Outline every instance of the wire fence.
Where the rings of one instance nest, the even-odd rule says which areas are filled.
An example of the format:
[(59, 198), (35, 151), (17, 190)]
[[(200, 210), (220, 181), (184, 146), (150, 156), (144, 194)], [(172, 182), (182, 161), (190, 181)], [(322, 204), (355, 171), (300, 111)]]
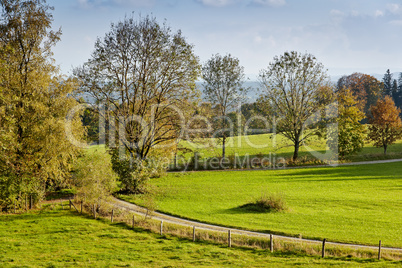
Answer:
[(87, 203), (81, 200), (71, 199), (68, 202), (69, 208), (96, 218), (108, 219), (112, 222), (118, 222), (123, 223), (133, 228), (140, 228), (148, 230), (161, 235), (171, 235), (195, 241), (206, 241), (219, 244), (225, 244), (229, 247), (247, 247), (265, 249), (271, 251), (302, 253), (310, 255), (317, 255), (323, 258), (328, 257), (351, 257), (402, 261), (402, 248), (397, 248), (383, 247), (380, 240), (377, 246), (372, 246), (353, 244), (348, 244), (329, 241), (327, 239), (319, 240), (306, 239), (301, 237), (292, 237), (274, 234), (262, 233), (218, 226), (178, 218), (156, 212), (116, 199), (102, 202), (102, 205)]

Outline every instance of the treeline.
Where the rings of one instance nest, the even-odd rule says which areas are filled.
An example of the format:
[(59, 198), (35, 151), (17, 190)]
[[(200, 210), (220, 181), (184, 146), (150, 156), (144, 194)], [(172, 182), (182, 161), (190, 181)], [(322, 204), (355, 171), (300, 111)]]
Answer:
[[(244, 69), (239, 60), (230, 54), (222, 55), (216, 54), (202, 64), (181, 31), (173, 31), (166, 23), (161, 24), (152, 16), (127, 17), (121, 21), (111, 24), (110, 31), (96, 41), (90, 59), (73, 70), (73, 75), (68, 78), (60, 74), (52, 56), (52, 47), (61, 39), (61, 31), (52, 31), (52, 8), (43, 0), (5, 0), (0, 2), (2, 9), (0, 29), (0, 207), (6, 211), (12, 206), (23, 207), (28, 198), (38, 203), (50, 191), (66, 187), (73, 187), (80, 196), (99, 204), (105, 195), (117, 190), (132, 193), (146, 192), (146, 183), (149, 178), (161, 175), (166, 168), (159, 160), (189, 149), (181, 141), (204, 144), (210, 136), (219, 140), (222, 146), (221, 162), (226, 161), (225, 144), (228, 136), (262, 133), (273, 131), (286, 137), (294, 146), (293, 162), (298, 160), (299, 147), (318, 136), (327, 138), (333, 156), (342, 156), (360, 149), (367, 132), (377, 146), (387, 147), (400, 137), (400, 111), (394, 104), (400, 105), (401, 82), (394, 82), (388, 71), (382, 83), (370, 76), (357, 73), (341, 78), (336, 87), (331, 83), (324, 67), (312, 54), (291, 51), (275, 57), (259, 75), (260, 88), (257, 103), (246, 103), (247, 88)], [(85, 146), (84, 140), (105, 143), (108, 154), (101, 156), (82, 150)], [(200, 77), (203, 81), (203, 100), (195, 84)], [(361, 123), (366, 117), (371, 126), (367, 131)], [(88, 104), (82, 99), (83, 94), (94, 100)], [(116, 178), (120, 181), (117, 189)]]

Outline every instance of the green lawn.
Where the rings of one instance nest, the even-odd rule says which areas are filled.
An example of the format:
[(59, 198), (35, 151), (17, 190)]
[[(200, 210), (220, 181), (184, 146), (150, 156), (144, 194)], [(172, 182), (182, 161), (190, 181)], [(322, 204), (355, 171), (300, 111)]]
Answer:
[[(226, 155), (234, 155), (236, 154), (240, 156), (248, 155), (252, 156), (260, 154), (265, 155), (274, 154), (279, 157), (292, 158), (294, 148), (288, 140), (281, 135), (274, 136), (271, 134), (262, 134), (258, 135), (254, 135), (233, 137), (227, 138)], [(402, 158), (402, 140), (399, 140), (388, 148), (388, 157), (383, 157), (383, 148), (374, 147), (372, 143), (366, 142), (364, 148), (359, 152), (354, 155), (348, 156), (345, 160), (356, 161), (366, 160), (374, 157), (375, 159), (398, 158)], [(190, 143), (182, 140), (181, 145), (182, 146), (199, 152), (202, 157), (207, 157), (221, 156), (222, 152), (221, 144), (216, 143), (216, 147), (205, 147), (206, 142), (202, 141), (195, 143)], [(308, 151), (312, 150), (325, 153), (326, 147), (326, 141), (322, 138), (314, 137), (307, 143), (301, 146), (299, 154), (300, 158), (312, 156)], [(187, 153), (182, 156), (187, 159), (193, 155), (192, 153)], [(202, 147), (197, 147), (201, 145)]]
[(164, 237), (138, 229), (133, 230), (125, 225), (117, 223), (111, 224), (102, 220), (94, 220), (66, 210), (56, 210), (20, 215), (0, 215), (0, 267), (194, 267), (198, 266), (211, 267), (298, 267), (302, 266), (315, 267), (398, 267), (402, 262), (392, 261), (361, 260), (352, 258), (328, 258), (324, 259), (298, 254), (277, 252), (272, 254), (265, 250), (231, 248), (205, 243), (194, 243), (187, 240), (168, 236)]
[[(313, 168), (282, 170), (252, 171), (228, 171), (206, 172), (172, 173), (165, 177), (150, 180), (157, 190), (156, 202), (158, 210), (172, 214), (205, 222), (267, 232), (282, 233), (290, 235), (321, 239), (326, 238), (332, 241), (349, 242), (376, 245), (380, 239), (385, 246), (402, 247), (402, 163), (389, 163), (383, 164), (352, 166), (347, 166), (332, 168)], [(258, 213), (245, 210), (238, 207), (259, 197), (265, 193), (282, 193), (285, 197), (289, 210), (285, 212), (273, 213)], [(141, 198), (128, 196), (128, 200), (141, 204)]]

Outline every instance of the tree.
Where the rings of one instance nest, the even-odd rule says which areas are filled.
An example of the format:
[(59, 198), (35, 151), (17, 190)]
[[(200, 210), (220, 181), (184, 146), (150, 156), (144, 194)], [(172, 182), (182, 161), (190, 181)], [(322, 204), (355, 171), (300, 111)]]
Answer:
[(385, 74), (384, 73), (383, 81), (384, 85), (383, 90), (384, 95), (387, 95), (392, 97), (392, 74), (391, 74), (389, 69), (388, 68)]
[(375, 147), (384, 147), (384, 154), (386, 154), (388, 146), (394, 143), (398, 139), (402, 137), (402, 133), (401, 130), (402, 126), (401, 119), (398, 114), (402, 113), (400, 109), (396, 107), (394, 102), (390, 96), (385, 96), (384, 100), (379, 100), (376, 105), (371, 107), (371, 115), (369, 119), (370, 126), (369, 127), (369, 139), (374, 142)]
[(262, 88), (266, 90), (261, 97), (265, 99), (270, 120), (275, 121), (273, 123), (276, 127), (277, 132), (283, 135), (293, 143), (294, 149), (293, 160), (297, 161), (300, 145), (310, 137), (316, 133), (317, 124), (306, 124), (308, 120), (318, 112), (333, 99), (333, 92), (329, 84), (328, 78), (322, 64), (318, 62), (314, 56), (308, 53), (304, 54), (293, 51), (291, 52), (285, 52), (283, 55), (275, 57), (266, 70), (262, 70), (260, 74), (260, 81)]
[(65, 184), (71, 168), (72, 159), (76, 157), (79, 148), (72, 146), (65, 134), (65, 128), (67, 124), (76, 136), (76, 140), (81, 138), (83, 131), (78, 115), (69, 122), (65, 120), (68, 111), (78, 103), (70, 95), (74, 89), (74, 83), (58, 75), (52, 56), (51, 48), (60, 39), (61, 31), (54, 32), (50, 30), (53, 18), (50, 12), (53, 9), (41, 0), (22, 1), (18, 0), (1, 1), (2, 13), (0, 25), (0, 50), (3, 70), (0, 74), (0, 102), (3, 102), (0, 111), (0, 123), (2, 131), (0, 131), (0, 174), (1, 180), (0, 206), (6, 206), (15, 201), (22, 205), (22, 200), (30, 196), (36, 201), (40, 200), (48, 186), (52, 185), (59, 186)]
[[(99, 38), (95, 44), (95, 49), (90, 60), (81, 67), (75, 69), (74, 73), (80, 83), (81, 90), (89, 94), (100, 104), (104, 104), (107, 121), (114, 125), (109, 130), (109, 139), (113, 141), (114, 136), (119, 143), (109, 142), (108, 146), (120, 151), (121, 161), (126, 161), (126, 157), (144, 160), (155, 147), (173, 143), (180, 137), (188, 106), (196, 95), (195, 82), (200, 72), (199, 60), (194, 54), (192, 45), (188, 44), (180, 31), (174, 33), (166, 24), (160, 25), (155, 18), (147, 16), (136, 21), (133, 17), (127, 18), (116, 24), (111, 24), (111, 30), (103, 38)], [(110, 131), (113, 127), (117, 130), (114, 134)]]
[(370, 107), (376, 103), (379, 98), (381, 98), (383, 89), (383, 83), (379, 81), (374, 77), (366, 74), (358, 73), (354, 73), (348, 76), (344, 76), (339, 79), (337, 85), (337, 90), (340, 91), (346, 88), (350, 89), (353, 95), (356, 97), (358, 108), (362, 111), (368, 116)]
[(117, 191), (117, 176), (113, 171), (110, 156), (102, 151), (96, 150), (86, 151), (76, 162), (75, 167), (75, 173), (73, 177), (73, 184), (77, 194), (77, 198), (90, 204), (96, 204), (98, 208), (104, 200), (105, 201), (112, 196), (113, 192)]
[(202, 67), (202, 74), (205, 98), (213, 104), (217, 106), (218, 110), (218, 115), (215, 119), (218, 128), (219, 135), (218, 137), (222, 139), (222, 158), (225, 158), (225, 152), (226, 138), (230, 135), (232, 122), (228, 115), (231, 112), (240, 106), (248, 90), (249, 89), (243, 86), (245, 77), (244, 72), (244, 68), (239, 64), (239, 59), (232, 56), (230, 54), (223, 56), (216, 54), (211, 57)]
[(335, 139), (330, 137), (336, 137), (336, 135), (329, 135), (328, 145), (331, 150), (338, 153), (341, 157), (360, 151), (364, 145), (365, 133), (365, 128), (360, 122), (364, 117), (364, 113), (359, 109), (357, 97), (353, 95), (352, 91), (348, 88), (344, 88), (337, 92), (338, 108), (338, 114), (336, 121), (338, 124), (337, 133), (337, 138)]

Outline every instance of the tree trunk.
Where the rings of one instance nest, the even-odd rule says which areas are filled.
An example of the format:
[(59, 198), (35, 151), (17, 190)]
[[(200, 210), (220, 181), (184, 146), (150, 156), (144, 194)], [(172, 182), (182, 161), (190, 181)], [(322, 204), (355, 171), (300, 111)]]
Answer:
[(222, 157), (224, 160), (225, 156), (225, 149), (226, 137), (227, 136), (223, 135), (222, 150)]
[(295, 141), (294, 148), (294, 152), (292, 160), (295, 161), (297, 160), (299, 152), (300, 143), (298, 140), (296, 143)]

